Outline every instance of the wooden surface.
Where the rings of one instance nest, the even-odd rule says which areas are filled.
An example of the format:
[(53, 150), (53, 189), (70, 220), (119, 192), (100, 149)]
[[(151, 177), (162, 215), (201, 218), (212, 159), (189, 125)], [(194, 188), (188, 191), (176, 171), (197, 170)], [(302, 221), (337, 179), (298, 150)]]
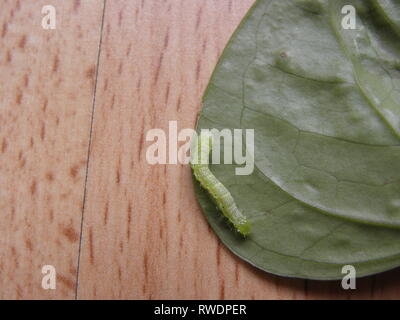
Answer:
[[(398, 270), (357, 281), (357, 291), (342, 291), (339, 282), (321, 282), (279, 278), (259, 271), (241, 261), (224, 248), (207, 225), (194, 196), (189, 167), (182, 165), (149, 165), (144, 155), (149, 144), (145, 139), (145, 132), (152, 128), (168, 129), (168, 120), (178, 120), (178, 129), (194, 127), (202, 95), (214, 67), (228, 39), (254, 0), (84, 0), (48, 1), (1, 0), (0, 8), (0, 298), (5, 299), (313, 299), (382, 299), (396, 299), (400, 297), (400, 274)], [(42, 265), (55, 265), (57, 272), (57, 290), (45, 290), (41, 288)], [(57, 30), (45, 30), (41, 27), (42, 5), (54, 5), (57, 11)]]

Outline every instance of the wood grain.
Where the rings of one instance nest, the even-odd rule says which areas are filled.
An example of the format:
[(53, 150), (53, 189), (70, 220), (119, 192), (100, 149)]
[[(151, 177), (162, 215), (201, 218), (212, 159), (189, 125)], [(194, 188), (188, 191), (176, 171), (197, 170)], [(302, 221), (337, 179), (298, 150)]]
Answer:
[(194, 127), (203, 92), (213, 69), (228, 39), (253, 1), (129, 1), (107, 2), (100, 61), (92, 146), (89, 169), (88, 192), (84, 223), (78, 298), (148, 299), (197, 298), (282, 298), (303, 297), (303, 281), (276, 279), (256, 271), (232, 256), (220, 243), (208, 227), (199, 209), (194, 196), (189, 167), (181, 165), (148, 165), (145, 156), (146, 149), (145, 132), (153, 128), (168, 129), (168, 120), (177, 120), (179, 129)]
[[(23, 299), (74, 298), (79, 237), (89, 130), (93, 97), (94, 71), (96, 67), (102, 9), (102, 2), (94, 0), (83, 1), (28, 1), (2, 0), (0, 6), (0, 110), (0, 210), (1, 214), (0, 231), (0, 299)], [(57, 269), (57, 290), (44, 290), (41, 285), (43, 275), (41, 271), (43, 265), (52, 265)], [(57, 22), (55, 31), (42, 29), (42, 6), (55, 5)]]
[[(399, 299), (399, 270), (359, 280), (355, 291), (344, 291), (338, 282), (320, 282), (276, 277), (257, 270), (233, 255), (222, 245), (208, 226), (194, 196), (190, 171), (187, 165), (150, 165), (146, 160), (146, 132), (153, 128), (168, 129), (168, 121), (177, 120), (179, 129), (194, 127), (202, 96), (217, 61), (230, 36), (252, 4), (253, 0), (89, 0), (54, 1), (60, 20), (56, 31), (44, 31), (40, 25), (42, 1), (20, 2), (3, 0), (0, 6), (0, 108), (0, 207), (3, 218), (0, 223), (0, 298), (154, 299)], [(51, 292), (41, 289), (41, 267), (45, 264), (54, 264), (58, 272), (57, 290)]]

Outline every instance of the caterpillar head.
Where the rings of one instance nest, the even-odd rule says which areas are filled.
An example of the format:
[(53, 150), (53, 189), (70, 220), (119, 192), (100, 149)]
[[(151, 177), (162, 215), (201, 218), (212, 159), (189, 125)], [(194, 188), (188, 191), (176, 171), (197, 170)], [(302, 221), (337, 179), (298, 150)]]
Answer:
[(238, 232), (245, 237), (249, 235), (251, 230), (251, 225), (249, 221), (246, 220), (240, 223), (236, 224), (235, 225), (235, 226)]

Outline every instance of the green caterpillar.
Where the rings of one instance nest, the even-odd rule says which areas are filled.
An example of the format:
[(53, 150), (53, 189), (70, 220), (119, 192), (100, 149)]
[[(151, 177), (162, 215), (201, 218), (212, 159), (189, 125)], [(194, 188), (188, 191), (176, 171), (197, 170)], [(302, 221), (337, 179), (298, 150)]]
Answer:
[(209, 168), (209, 158), (213, 142), (213, 136), (208, 132), (206, 133), (202, 132), (198, 138), (193, 150), (191, 164), (196, 179), (200, 182), (201, 186), (207, 190), (213, 198), (218, 207), (227, 219), (231, 222), (238, 232), (244, 236), (249, 235), (251, 227), (249, 222), (236, 205), (232, 196), (225, 186), (216, 178)]

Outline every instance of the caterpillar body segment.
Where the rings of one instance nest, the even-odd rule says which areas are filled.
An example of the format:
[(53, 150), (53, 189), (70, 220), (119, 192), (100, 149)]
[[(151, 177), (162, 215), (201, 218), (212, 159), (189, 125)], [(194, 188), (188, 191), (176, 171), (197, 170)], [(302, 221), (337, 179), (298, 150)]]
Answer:
[(244, 236), (249, 235), (251, 227), (249, 222), (239, 209), (236, 204), (232, 196), (228, 190), (214, 175), (209, 168), (209, 159), (213, 141), (212, 135), (209, 133), (201, 133), (197, 140), (197, 142), (192, 153), (191, 166), (193, 170), (195, 178), (200, 182), (201, 186), (207, 190), (225, 217), (231, 222), (238, 232)]

